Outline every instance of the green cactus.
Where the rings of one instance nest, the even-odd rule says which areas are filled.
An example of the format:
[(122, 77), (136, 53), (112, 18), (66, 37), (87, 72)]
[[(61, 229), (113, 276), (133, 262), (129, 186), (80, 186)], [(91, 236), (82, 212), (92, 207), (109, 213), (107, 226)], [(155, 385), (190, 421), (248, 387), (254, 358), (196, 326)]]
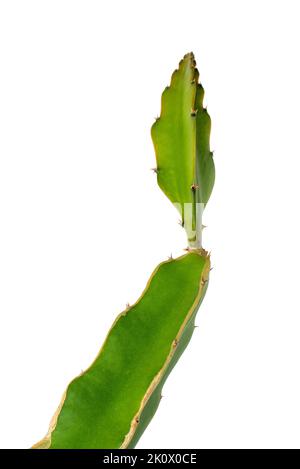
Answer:
[(213, 188), (215, 172), (213, 159), (209, 144), (211, 123), (207, 110), (203, 106), (204, 91), (202, 85), (198, 83), (199, 73), (195, 66), (194, 53), (188, 53), (179, 64), (179, 69), (173, 73), (170, 86), (165, 89), (162, 95), (161, 115), (152, 126), (151, 132), (157, 159), (157, 178), (159, 186), (171, 201), (178, 209), (182, 218), (182, 224), (186, 230), (190, 247), (195, 248), (201, 248), (201, 234), (202, 228), (201, 217), (203, 209), (208, 201)]
[(144, 292), (136, 303), (119, 315), (112, 327), (96, 359), (88, 369), (69, 384), (61, 403), (51, 422), (47, 436), (32, 448), (133, 448), (141, 436), (156, 411), (161, 398), (161, 390), (167, 377), (187, 345), (193, 333), (195, 316), (205, 294), (210, 268), (210, 258), (201, 246), (202, 210), (209, 198), (214, 182), (214, 166), (209, 146), (210, 120), (207, 112), (203, 107), (203, 88), (198, 83), (198, 72), (195, 66), (194, 55), (190, 53), (186, 55), (172, 76), (171, 85), (163, 92), (161, 116), (152, 127), (152, 136), (156, 152), (158, 184), (180, 211), (189, 241), (188, 253), (181, 257), (161, 263), (152, 274)]

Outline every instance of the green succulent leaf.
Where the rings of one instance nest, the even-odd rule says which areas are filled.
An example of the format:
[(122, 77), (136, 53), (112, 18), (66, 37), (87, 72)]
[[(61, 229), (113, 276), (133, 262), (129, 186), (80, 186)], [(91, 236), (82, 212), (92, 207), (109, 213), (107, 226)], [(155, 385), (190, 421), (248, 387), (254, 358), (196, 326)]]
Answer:
[[(214, 185), (215, 171), (212, 153), (210, 149), (210, 138), (211, 122), (207, 110), (203, 106), (204, 91), (202, 85), (198, 83), (199, 75), (193, 53), (185, 55), (178, 68), (172, 75), (171, 84), (163, 92), (161, 102), (161, 115), (152, 126), (151, 133), (157, 160), (157, 178), (159, 186), (170, 200), (179, 209), (182, 219), (182, 223), (186, 229), (191, 246), (201, 247), (201, 239), (200, 244), (196, 244), (196, 235), (202, 228), (201, 214), (210, 197)], [(197, 210), (201, 212), (197, 218)]]
[(116, 320), (99, 354), (89, 369), (70, 383), (65, 393), (61, 404), (52, 420), (48, 435), (33, 448), (125, 448), (134, 446), (155, 412), (160, 401), (161, 389), (168, 375), (186, 346), (194, 329), (194, 318), (205, 293), (210, 265), (209, 257), (199, 253), (189, 253), (179, 258), (169, 260), (159, 265), (152, 275), (144, 292), (136, 304), (124, 311)]

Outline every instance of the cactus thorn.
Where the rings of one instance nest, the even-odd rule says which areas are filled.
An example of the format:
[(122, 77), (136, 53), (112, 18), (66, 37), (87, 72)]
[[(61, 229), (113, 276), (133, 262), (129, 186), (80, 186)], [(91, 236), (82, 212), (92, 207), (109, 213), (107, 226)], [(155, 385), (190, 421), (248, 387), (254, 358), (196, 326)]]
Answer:
[(151, 168), (151, 169), (156, 175), (158, 172), (158, 168)]
[(201, 281), (201, 285), (203, 286), (209, 281), (206, 279), (202, 278)]
[(184, 251), (190, 252), (190, 247), (187, 247), (183, 249), (186, 250)]
[(168, 255), (168, 259), (170, 260), (173, 260), (172, 252), (169, 257)]
[(178, 224), (182, 227), (184, 227), (184, 220), (178, 220)]
[(135, 420), (136, 423), (138, 424), (140, 421), (141, 420), (137, 417)]
[(126, 309), (129, 309), (130, 308), (130, 304), (128, 303), (126, 303)]
[(203, 225), (202, 223), (202, 229), (203, 231), (206, 227), (207, 229), (207, 225)]
[(173, 342), (173, 347), (176, 348), (178, 344), (178, 340), (175, 338)]
[(198, 185), (194, 183), (191, 185), (191, 190), (193, 191), (197, 191), (195, 190), (199, 189), (199, 185)]
[(197, 115), (198, 109), (191, 109), (191, 116), (194, 117)]

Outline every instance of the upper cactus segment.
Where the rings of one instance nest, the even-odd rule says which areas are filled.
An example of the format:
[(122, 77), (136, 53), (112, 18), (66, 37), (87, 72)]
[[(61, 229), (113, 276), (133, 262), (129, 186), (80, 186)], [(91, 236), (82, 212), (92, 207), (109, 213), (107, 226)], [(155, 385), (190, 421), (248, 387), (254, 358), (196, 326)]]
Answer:
[(203, 106), (204, 91), (202, 85), (198, 83), (199, 75), (193, 53), (187, 53), (181, 61), (177, 70), (173, 73), (170, 86), (165, 89), (162, 95), (161, 106), (161, 115), (152, 126), (151, 133), (155, 149), (157, 162), (157, 177), (159, 186), (171, 201), (181, 211), (182, 221), (185, 226), (191, 246), (200, 247), (199, 242), (196, 238), (200, 236), (202, 227), (201, 217), (197, 216), (197, 209), (201, 206), (205, 206), (209, 199), (214, 184), (215, 172), (213, 159), (209, 143), (211, 123), (207, 110)]

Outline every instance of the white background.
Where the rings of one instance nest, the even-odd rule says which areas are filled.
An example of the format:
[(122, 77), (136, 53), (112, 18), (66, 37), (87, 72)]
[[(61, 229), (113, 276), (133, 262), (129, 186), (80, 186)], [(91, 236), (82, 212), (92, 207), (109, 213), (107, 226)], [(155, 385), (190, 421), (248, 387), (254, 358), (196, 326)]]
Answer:
[(152, 270), (171, 253), (180, 255), (186, 244), (184, 233), (177, 224), (177, 213), (160, 190), (150, 169), (156, 164), (149, 129), (160, 108), (160, 96), (180, 58), (191, 49), (195, 53), (213, 125), (211, 142), (217, 170), (216, 185), (203, 220), (207, 227), (203, 245), (211, 251), (214, 268), (207, 296), (198, 315), (196, 332), (189, 347), (166, 384), (161, 406), (137, 447), (144, 448), (261, 448), (300, 447), (300, 325), (299, 270), (300, 125), (299, 2), (295, 1), (92, 1), (1, 1), (0, 6), (0, 306), (1, 406), (0, 447), (5, 448), (29, 447), (46, 433), (49, 421), (68, 382), (93, 360), (116, 314), (138, 298)]

